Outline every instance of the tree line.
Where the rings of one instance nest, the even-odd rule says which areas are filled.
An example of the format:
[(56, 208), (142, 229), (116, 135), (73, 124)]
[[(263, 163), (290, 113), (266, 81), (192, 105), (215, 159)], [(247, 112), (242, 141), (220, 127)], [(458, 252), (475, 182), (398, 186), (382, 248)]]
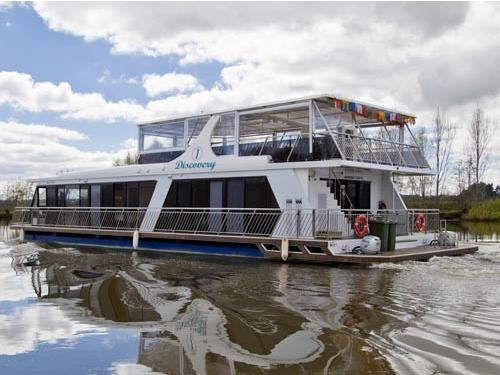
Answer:
[(471, 118), (466, 127), (467, 136), (466, 143), (461, 145), (456, 142), (457, 128), (456, 124), (452, 123), (444, 112), (438, 107), (435, 112), (431, 126), (419, 128), (415, 136), (417, 143), (424, 155), (431, 163), (435, 172), (435, 176), (413, 176), (399, 179), (398, 183), (402, 191), (409, 194), (426, 198), (433, 196), (438, 199), (445, 193), (449, 194), (454, 191), (459, 196), (467, 191), (472, 190), (471, 198), (475, 200), (481, 199), (481, 184), (489, 165), (490, 147), (495, 131), (494, 123), (485, 113), (483, 109), (478, 106), (473, 111)]

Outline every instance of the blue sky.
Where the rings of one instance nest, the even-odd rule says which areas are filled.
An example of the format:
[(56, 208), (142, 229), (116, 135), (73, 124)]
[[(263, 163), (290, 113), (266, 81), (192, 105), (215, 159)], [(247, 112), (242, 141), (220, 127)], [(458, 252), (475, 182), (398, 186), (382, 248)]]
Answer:
[[(64, 170), (109, 166), (114, 159), (135, 148), (136, 123), (164, 117), (329, 92), (415, 113), (418, 127), (428, 127), (438, 105), (458, 129), (454, 147), (455, 157), (462, 157), (467, 144), (466, 126), (475, 107), (480, 105), (494, 122), (500, 115), (500, 86), (497, 68), (500, 64), (500, 5), (490, 3), (471, 4), (465, 3), (365, 3), (361, 4), (329, 3), (69, 3), (10, 3), (0, 1), (0, 147), (4, 151), (0, 157), (0, 184), (20, 178), (54, 175)], [(500, 152), (492, 146), (486, 180), (499, 182), (500, 172), (494, 161), (500, 159)], [(500, 140), (499, 131), (494, 141)]]

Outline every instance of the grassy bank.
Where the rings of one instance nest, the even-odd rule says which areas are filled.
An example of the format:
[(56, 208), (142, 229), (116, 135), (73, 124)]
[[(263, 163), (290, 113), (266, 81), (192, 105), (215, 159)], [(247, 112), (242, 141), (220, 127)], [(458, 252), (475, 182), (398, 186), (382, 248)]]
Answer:
[(424, 198), (415, 196), (404, 196), (404, 200), (408, 208), (413, 209), (439, 209), (441, 218), (449, 220), (458, 220), (466, 213), (467, 209), (464, 204), (460, 201), (458, 197), (454, 196), (442, 196), (437, 199), (433, 197)]
[(10, 219), (12, 216), (13, 210), (0, 208), (0, 219)]
[(489, 199), (478, 203), (472, 206), (468, 212), (462, 217), (467, 220), (480, 221), (500, 221), (500, 199)]

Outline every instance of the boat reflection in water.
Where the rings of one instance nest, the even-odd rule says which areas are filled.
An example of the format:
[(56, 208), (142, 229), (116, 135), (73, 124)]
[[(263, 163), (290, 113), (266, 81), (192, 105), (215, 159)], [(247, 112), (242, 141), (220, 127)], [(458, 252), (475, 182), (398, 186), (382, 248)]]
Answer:
[[(82, 321), (104, 326), (121, 325), (139, 330), (138, 363), (149, 367), (155, 371), (177, 374), (259, 373), (263, 371), (281, 373), (320, 373), (341, 370), (351, 373), (392, 372), (390, 364), (363, 340), (363, 333), (356, 327), (358, 315), (364, 311), (358, 307), (366, 300), (364, 292), (356, 292), (373, 277), (384, 273), (325, 268), (319, 271), (307, 266), (279, 264), (233, 259), (229, 265), (225, 260), (190, 257), (149, 258), (117, 253), (93, 253), (62, 249), (51, 249), (38, 252), (40, 265), (31, 267), (33, 287), (40, 299), (60, 305), (61, 309), (72, 309), (70, 316), (76, 316), (74, 309), (80, 309)], [(370, 329), (380, 327), (387, 322), (387, 317), (380, 315), (373, 316)], [(371, 281), (372, 285), (389, 285), (391, 280)], [(70, 299), (79, 303), (66, 304), (61, 302)], [(22, 266), (14, 266), (19, 273)]]

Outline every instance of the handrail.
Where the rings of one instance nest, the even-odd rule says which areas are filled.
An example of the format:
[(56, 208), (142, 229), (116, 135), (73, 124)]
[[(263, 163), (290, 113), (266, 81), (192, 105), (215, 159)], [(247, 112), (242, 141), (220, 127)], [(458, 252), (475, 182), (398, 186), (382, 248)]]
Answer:
[(140, 231), (142, 221), (156, 217), (152, 227), (154, 232), (242, 236), (259, 236), (275, 238), (284, 237), (306, 239), (320, 239), (349, 238), (353, 236), (353, 227), (356, 215), (365, 214), (371, 217), (381, 215), (398, 222), (397, 231), (398, 235), (414, 232), (416, 214), (425, 214), (427, 221), (427, 230), (439, 230), (439, 210), (435, 209), (385, 210), (384, 211), (351, 209), (344, 210), (332, 209), (228, 208), (198, 207), (142, 208), (81, 207), (18, 207), (15, 212), (11, 224), (22, 228), (29, 227), (73, 228), (105, 231)]

